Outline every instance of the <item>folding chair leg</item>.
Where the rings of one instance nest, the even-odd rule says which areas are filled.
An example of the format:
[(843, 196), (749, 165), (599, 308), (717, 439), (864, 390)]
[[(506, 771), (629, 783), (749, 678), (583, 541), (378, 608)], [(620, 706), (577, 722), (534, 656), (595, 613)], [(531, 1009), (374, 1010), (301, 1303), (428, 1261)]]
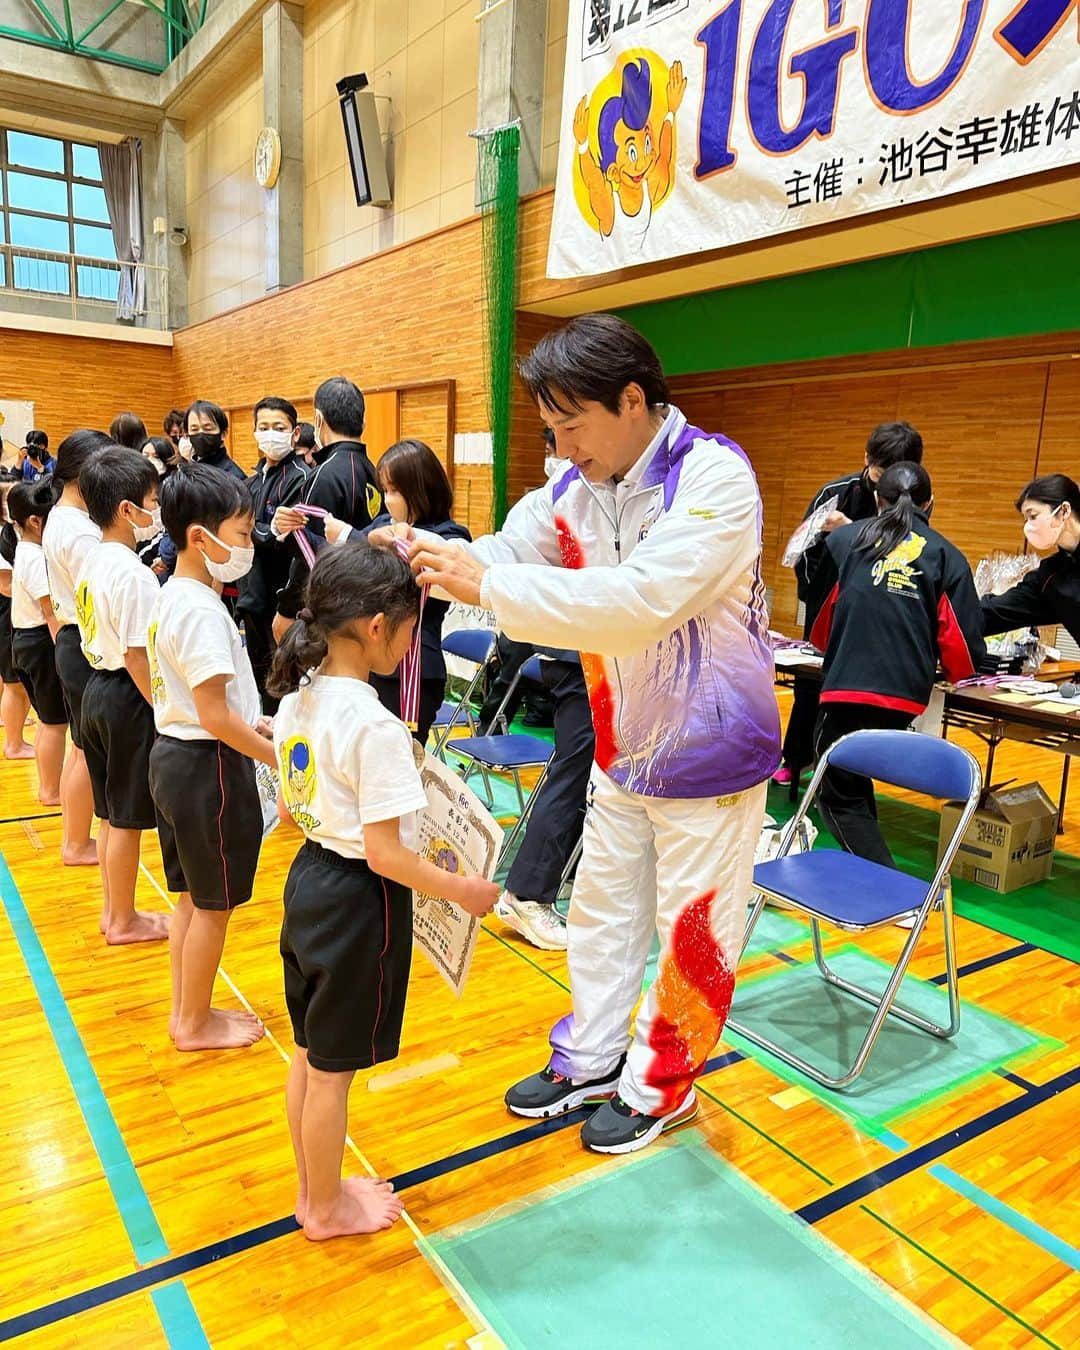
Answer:
[[(532, 807), (547, 775), (549, 765), (544, 765), (536, 785), (527, 802), (523, 803), (522, 811), (510, 832), (504, 839), (499, 856), (500, 862), (508, 856), (511, 848), (519, 835), (523, 830), (531, 814)], [(520, 796), (520, 782), (519, 784), (519, 798)]]

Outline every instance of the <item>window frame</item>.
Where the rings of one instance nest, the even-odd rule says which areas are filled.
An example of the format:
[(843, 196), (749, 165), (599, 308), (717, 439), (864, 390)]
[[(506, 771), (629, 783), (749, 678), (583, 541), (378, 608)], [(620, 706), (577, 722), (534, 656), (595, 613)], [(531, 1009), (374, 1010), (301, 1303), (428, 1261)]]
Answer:
[[(52, 294), (57, 298), (77, 301), (101, 299), (97, 296), (80, 294), (79, 274), (82, 269), (97, 265), (116, 265), (115, 244), (112, 258), (94, 258), (76, 251), (76, 227), (85, 226), (112, 232), (109, 221), (95, 220), (75, 213), (75, 186), (104, 189), (103, 179), (93, 179), (74, 172), (74, 147), (96, 150), (96, 146), (88, 143), (0, 125), (0, 218), (3, 228), (0, 244), (0, 257), (6, 264), (0, 277), (0, 291), (29, 294)], [(16, 284), (15, 258), (10, 250), (31, 249), (31, 245), (11, 243), (11, 216), (63, 223), (67, 226), (68, 247), (65, 255), (79, 259), (75, 265), (75, 297), (71, 295), (70, 280), (64, 291), (46, 292)], [(11, 173), (64, 183), (66, 187), (67, 215), (12, 206), (9, 179)], [(64, 172), (59, 172), (11, 163), (8, 136), (12, 132), (36, 136), (59, 143), (63, 148)], [(53, 249), (36, 249), (42, 253), (60, 253)]]

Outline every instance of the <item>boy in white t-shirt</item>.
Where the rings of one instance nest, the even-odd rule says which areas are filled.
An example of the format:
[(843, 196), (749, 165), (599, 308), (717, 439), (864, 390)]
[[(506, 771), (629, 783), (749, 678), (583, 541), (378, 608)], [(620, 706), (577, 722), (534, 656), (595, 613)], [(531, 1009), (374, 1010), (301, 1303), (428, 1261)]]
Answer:
[(98, 840), (104, 901), (102, 930), (110, 946), (166, 939), (169, 927), (167, 914), (136, 911), (135, 895), (143, 831), (156, 829), (156, 819), (149, 787), (149, 758), (155, 734), (146, 643), (149, 620), (160, 590), (152, 571), (139, 560), (135, 545), (160, 533), (156, 472), (147, 459), (132, 449), (115, 447), (103, 449), (89, 460), (79, 475), (79, 491), (92, 522), (102, 531), (102, 543), (89, 551), (76, 579), (74, 598), (83, 656), (92, 669), (81, 699), (81, 736), (92, 788), (95, 813), (101, 823)]
[(34, 483), (16, 484), (8, 493), (7, 510), (19, 538), (13, 563), (11, 613), (13, 662), (26, 689), (39, 722), (35, 740), (39, 802), (53, 807), (60, 804), (60, 786), (66, 745), (67, 713), (54, 659), (55, 620), (51, 607), (45, 561), (41, 545), (42, 532), (53, 503), (53, 490), (48, 476)]
[(186, 463), (160, 486), (162, 523), (177, 548), (176, 573), (160, 592), (147, 633), (157, 738), (150, 757), (150, 779), (167, 882), (180, 896), (170, 930), (173, 1001), (170, 1031), (177, 1049), (188, 1051), (251, 1045), (263, 1035), (263, 1025), (250, 1014), (213, 1009), (210, 1000), (232, 910), (250, 898), (262, 840), (263, 819), (252, 759), (275, 765), (269, 722), (261, 717), (258, 690), (241, 638), (217, 590), (243, 576), (252, 564), (252, 506), (245, 485), (206, 464)]

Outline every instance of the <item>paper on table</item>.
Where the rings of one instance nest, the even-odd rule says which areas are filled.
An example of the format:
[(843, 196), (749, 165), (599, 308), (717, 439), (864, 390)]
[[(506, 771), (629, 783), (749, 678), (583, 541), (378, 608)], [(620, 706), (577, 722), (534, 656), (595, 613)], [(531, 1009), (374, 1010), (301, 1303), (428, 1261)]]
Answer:
[[(445, 871), (463, 874), (477, 874), (492, 879), (504, 834), (475, 794), (449, 767), (415, 745), (414, 750), (429, 805), (419, 818), (418, 853)], [(460, 997), (467, 977), (480, 925), (480, 921), (449, 901), (418, 891), (414, 894), (414, 939), (455, 994)]]
[(775, 665), (783, 667), (820, 666), (823, 662), (823, 658), (816, 653), (801, 651), (794, 649), (780, 649), (773, 653)]

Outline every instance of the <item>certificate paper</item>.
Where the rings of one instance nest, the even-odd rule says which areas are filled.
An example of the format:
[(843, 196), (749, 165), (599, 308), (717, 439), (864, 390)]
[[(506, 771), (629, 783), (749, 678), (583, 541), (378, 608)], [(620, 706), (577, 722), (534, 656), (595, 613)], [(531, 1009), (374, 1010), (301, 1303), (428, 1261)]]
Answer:
[[(502, 830), (469, 787), (448, 766), (416, 747), (418, 765), (429, 806), (419, 817), (417, 852), (443, 870), (463, 874), (478, 874), (492, 880), (503, 838)], [(413, 937), (454, 993), (460, 998), (469, 970), (481, 922), (456, 905), (418, 890), (414, 894)]]
[(277, 808), (278, 788), (278, 776), (271, 767), (259, 761), (255, 763), (255, 774), (263, 820), (263, 840), (280, 824)]

